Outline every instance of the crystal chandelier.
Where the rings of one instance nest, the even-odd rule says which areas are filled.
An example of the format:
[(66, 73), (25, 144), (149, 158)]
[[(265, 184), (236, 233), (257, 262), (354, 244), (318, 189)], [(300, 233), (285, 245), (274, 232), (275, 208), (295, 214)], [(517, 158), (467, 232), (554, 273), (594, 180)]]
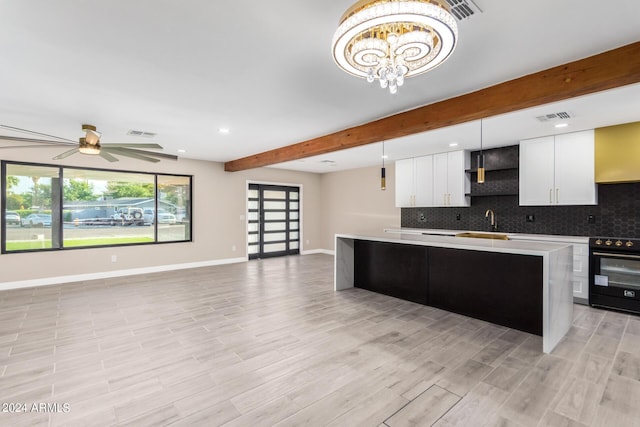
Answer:
[(355, 76), (364, 78), (370, 83), (378, 80), (382, 88), (388, 88), (392, 94), (397, 92), (398, 87), (403, 85), (405, 78), (424, 73), (445, 61), (453, 51), (457, 42), (458, 35), (456, 22), (444, 0), (360, 0), (345, 12), (334, 35), (332, 44), (334, 61), (345, 71)]

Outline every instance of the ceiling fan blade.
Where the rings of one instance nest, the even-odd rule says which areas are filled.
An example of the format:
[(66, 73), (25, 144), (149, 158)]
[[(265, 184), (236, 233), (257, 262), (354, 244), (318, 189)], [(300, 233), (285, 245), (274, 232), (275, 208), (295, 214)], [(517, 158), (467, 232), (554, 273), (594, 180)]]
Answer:
[(66, 142), (46, 140), (40, 139), (20, 137), (8, 136), (4, 135), (0, 135), (0, 139), (4, 140), (13, 141), (17, 141), (34, 143), (38, 143), (59, 146), (64, 146), (77, 145), (77, 142)]
[(101, 149), (99, 155), (101, 157), (105, 159), (110, 162), (115, 162), (119, 161), (117, 158), (113, 156), (103, 149)]
[[(123, 148), (119, 148), (111, 147), (106, 149), (109, 152), (115, 154), (119, 155), (133, 158), (150, 162), (156, 163), (160, 161), (159, 159), (153, 158), (146, 155), (140, 154), (134, 150)], [(102, 147), (101, 152), (106, 150)]]
[(0, 146), (0, 149), (12, 149), (31, 148), (43, 148), (43, 146), (41, 145), (11, 145), (7, 146)]
[(102, 143), (101, 146), (103, 147), (126, 148), (136, 148), (157, 149), (164, 149), (161, 145), (153, 143)]
[(53, 158), (55, 160), (63, 159), (72, 155), (79, 152), (79, 150), (78, 148), (74, 148), (58, 155)]
[(5, 125), (0, 124), (0, 128), (2, 128), (10, 130), (38, 135), (56, 139), (69, 142), (75, 143), (75, 141), (60, 137), (43, 133), (38, 132), (20, 128), (11, 126)]
[(173, 155), (164, 153), (153, 152), (141, 150), (139, 150), (131, 148), (123, 148), (107, 147), (108, 151), (113, 149), (136, 153), (139, 154), (146, 156), (163, 158), (173, 160), (177, 160), (178, 156)]

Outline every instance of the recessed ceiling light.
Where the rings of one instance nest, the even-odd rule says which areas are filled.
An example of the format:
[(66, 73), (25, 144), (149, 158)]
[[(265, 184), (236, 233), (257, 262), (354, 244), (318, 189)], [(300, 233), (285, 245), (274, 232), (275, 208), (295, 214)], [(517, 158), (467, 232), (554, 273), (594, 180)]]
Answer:
[(458, 146), (458, 143), (457, 142), (453, 142), (449, 144), (450, 147), (454, 147)]
[(180, 153), (186, 153), (186, 150), (184, 149), (178, 149), (177, 152)]
[(228, 128), (220, 128), (218, 129), (219, 133), (224, 134), (228, 134), (230, 133), (230, 129)]
[(562, 128), (567, 127), (570, 125), (567, 123), (559, 123), (555, 125), (554, 124), (555, 128)]
[(388, 157), (388, 155), (383, 155), (381, 156), (383, 159), (387, 159)]

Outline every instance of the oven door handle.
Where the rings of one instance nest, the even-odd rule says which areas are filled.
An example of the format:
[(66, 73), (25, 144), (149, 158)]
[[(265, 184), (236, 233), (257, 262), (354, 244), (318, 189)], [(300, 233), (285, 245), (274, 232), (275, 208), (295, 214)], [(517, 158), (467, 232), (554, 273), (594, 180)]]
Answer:
[(608, 253), (596, 252), (592, 252), (592, 255), (608, 257), (628, 259), (640, 259), (640, 255), (636, 255), (618, 254)]

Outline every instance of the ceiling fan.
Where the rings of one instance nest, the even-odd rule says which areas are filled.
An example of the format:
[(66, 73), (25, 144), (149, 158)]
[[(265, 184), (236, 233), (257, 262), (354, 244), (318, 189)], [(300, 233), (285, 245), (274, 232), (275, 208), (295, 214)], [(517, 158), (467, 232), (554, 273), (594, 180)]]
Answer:
[(159, 144), (151, 143), (100, 143), (101, 133), (97, 131), (95, 126), (87, 124), (82, 124), (82, 131), (85, 132), (85, 136), (80, 138), (78, 142), (68, 139), (42, 133), (0, 124), (0, 128), (26, 133), (52, 139), (43, 139), (0, 135), (0, 139), (32, 143), (35, 143), (39, 145), (17, 145), (0, 147), (0, 149), (5, 148), (28, 148), (43, 147), (43, 144), (47, 145), (62, 146), (74, 146), (74, 147), (54, 157), (53, 160), (60, 160), (77, 153), (92, 155), (98, 155), (111, 163), (120, 160), (113, 155), (123, 156), (154, 163), (159, 162), (161, 158), (176, 160), (177, 156), (163, 153), (141, 150), (141, 148), (148, 149), (164, 149)]

